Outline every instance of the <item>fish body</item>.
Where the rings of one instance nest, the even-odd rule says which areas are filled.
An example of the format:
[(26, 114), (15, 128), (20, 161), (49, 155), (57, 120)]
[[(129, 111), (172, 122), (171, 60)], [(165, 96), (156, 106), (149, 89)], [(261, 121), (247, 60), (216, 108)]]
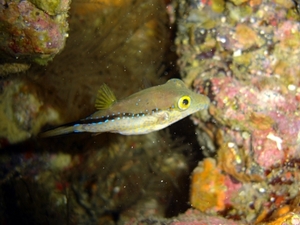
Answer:
[(210, 102), (208, 97), (194, 92), (188, 89), (182, 81), (178, 79), (171, 79), (164, 84), (145, 89), (134, 94), (126, 98), (117, 101), (111, 90), (105, 85), (100, 88), (98, 96), (96, 100), (96, 108), (100, 109), (86, 118), (76, 122), (71, 125), (59, 127), (53, 130), (48, 131), (41, 134), (44, 137), (59, 135), (74, 132), (87, 132), (100, 133), (104, 132), (119, 133), (125, 135), (131, 135), (146, 134), (155, 131), (160, 130), (197, 111), (207, 109)]

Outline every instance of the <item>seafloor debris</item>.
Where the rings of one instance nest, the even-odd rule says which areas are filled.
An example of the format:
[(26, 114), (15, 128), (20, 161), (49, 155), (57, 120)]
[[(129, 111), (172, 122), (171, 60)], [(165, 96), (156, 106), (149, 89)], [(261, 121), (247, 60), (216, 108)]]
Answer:
[[(15, 73), (20, 70), (26, 70), (31, 63), (34, 62), (41, 64), (45, 64), (64, 48), (68, 30), (67, 13), (69, 8), (70, 0), (44, 1), (33, 0), (31, 1), (26, 0), (22, 1), (18, 0), (6, 0), (0, 2), (0, 27), (1, 31), (0, 42), (0, 76), (6, 75), (10, 73)], [(3, 68), (5, 63), (11, 65)], [(23, 63), (23, 67), (19, 65)]]
[[(300, 116), (299, 111), (300, 81), (300, 23), (295, 2), (291, 0), (283, 1), (277, 0), (213, 1), (198, 1), (188, 5), (178, 0), (178, 34), (176, 40), (178, 52), (180, 56), (179, 62), (182, 78), (197, 90), (208, 95), (212, 102), (209, 112), (212, 118), (195, 117), (195, 123), (199, 124), (198, 134), (201, 135), (201, 130), (206, 133), (206, 138), (199, 138), (208, 156), (216, 156), (217, 163), (214, 169), (209, 169), (208, 158), (193, 172), (191, 200), (198, 203), (196, 207), (202, 211), (212, 211), (226, 217), (249, 222), (249, 223), (273, 220), (280, 221), (284, 213), (275, 213), (278, 211), (299, 213), (299, 207), (293, 204), (300, 194), (299, 183), (300, 137)], [(212, 205), (205, 207), (208, 203), (202, 199), (208, 190), (213, 193), (218, 192), (211, 201)], [(204, 190), (201, 184), (202, 180), (211, 185)], [(221, 183), (215, 181), (216, 174), (222, 175)], [(204, 118), (208, 122), (203, 124)]]

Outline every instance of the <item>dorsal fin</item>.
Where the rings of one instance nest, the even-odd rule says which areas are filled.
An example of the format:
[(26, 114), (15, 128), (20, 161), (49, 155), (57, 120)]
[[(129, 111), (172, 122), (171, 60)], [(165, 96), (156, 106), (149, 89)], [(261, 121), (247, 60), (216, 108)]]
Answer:
[(108, 108), (116, 102), (117, 100), (114, 94), (109, 87), (105, 84), (103, 84), (98, 91), (98, 94), (96, 99), (95, 104), (96, 109), (100, 110), (102, 109), (106, 109)]

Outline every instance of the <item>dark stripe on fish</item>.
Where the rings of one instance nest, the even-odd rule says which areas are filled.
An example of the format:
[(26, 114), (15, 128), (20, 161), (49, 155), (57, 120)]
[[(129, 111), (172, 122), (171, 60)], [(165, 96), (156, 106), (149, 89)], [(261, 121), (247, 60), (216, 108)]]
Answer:
[[(127, 118), (133, 118), (140, 117), (150, 114), (147, 112), (145, 113), (138, 113), (134, 114), (130, 113), (122, 113), (114, 114), (107, 116), (106, 116), (99, 118), (88, 118), (75, 122), (74, 122), (70, 124), (65, 125), (67, 126), (74, 126), (84, 124), (90, 124), (103, 123), (120, 119)], [(153, 109), (155, 110), (151, 110), (151, 112), (156, 112), (160, 111), (157, 109)]]

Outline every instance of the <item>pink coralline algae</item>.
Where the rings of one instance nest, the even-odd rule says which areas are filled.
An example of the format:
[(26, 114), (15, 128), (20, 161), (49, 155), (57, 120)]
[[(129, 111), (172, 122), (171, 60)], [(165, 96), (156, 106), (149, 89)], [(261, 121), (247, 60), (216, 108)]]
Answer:
[(266, 89), (260, 90), (259, 84), (252, 84), (251, 86), (232, 78), (225, 77), (221, 78), (212, 78), (212, 93), (214, 96), (214, 112), (218, 121), (221, 118), (224, 124), (230, 124), (234, 130), (238, 130), (247, 131), (252, 137), (251, 145), (257, 162), (266, 169), (271, 167), (286, 160), (286, 156), (295, 157), (300, 152), (298, 136), (300, 129), (300, 115), (297, 114), (299, 107), (297, 103), (295, 94), (289, 92), (285, 94), (280, 90), (274, 90)]
[[(180, 12), (184, 15), (179, 19), (178, 32), (176, 43), (180, 57), (178, 62), (181, 70), (181, 75), (185, 82), (197, 91), (210, 97), (212, 103), (209, 109), (209, 115), (195, 115), (194, 122), (199, 125), (198, 132), (199, 140), (207, 156), (212, 157), (216, 160), (216, 168), (220, 169), (224, 176), (230, 178), (232, 183), (226, 179), (210, 188), (213, 190), (223, 185), (227, 189), (232, 191), (225, 192), (226, 206), (222, 212), (214, 211), (229, 218), (255, 223), (270, 221), (282, 221), (284, 213), (299, 213), (299, 207), (294, 204), (299, 201), (299, 172), (300, 148), (300, 62), (300, 39), (299, 6), (298, 1), (264, 0), (234, 0), (230, 1), (218, 0), (212, 1), (201, 1), (194, 5), (180, 5)], [(198, 180), (192, 180), (192, 186), (202, 183), (200, 175)], [(202, 210), (204, 203), (200, 202), (197, 208)], [(210, 209), (216, 209), (216, 205), (212, 205)]]
[(0, 55), (2, 58), (1, 63), (5, 62), (14, 63), (29, 63), (33, 61), (41, 64), (45, 64), (64, 48), (65, 42), (67, 36), (68, 24), (66, 20), (68, 8), (70, 1), (64, 1), (61, 5), (61, 11), (58, 10), (59, 13), (50, 15), (47, 11), (41, 9), (29, 1), (9, 1), (0, 4), (0, 25), (2, 34), (0, 38)]

